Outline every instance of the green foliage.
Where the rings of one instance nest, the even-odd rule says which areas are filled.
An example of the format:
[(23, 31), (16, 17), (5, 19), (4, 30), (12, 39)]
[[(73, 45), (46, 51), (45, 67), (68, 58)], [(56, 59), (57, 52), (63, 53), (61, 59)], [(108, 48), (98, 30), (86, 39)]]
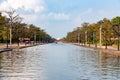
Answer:
[(5, 25), (4, 26), (5, 21), (5, 17), (2, 16), (0, 12), (0, 42), (3, 42), (5, 37), (4, 35), (5, 33), (4, 29)]
[(104, 24), (102, 26), (102, 35), (103, 39), (102, 37), (103, 41), (103, 44), (110, 45), (112, 44), (111, 37), (112, 39), (112, 28), (110, 20), (109, 20), (105, 18), (104, 20), (103, 18), (103, 22)]
[[(22, 19), (17, 16), (19, 15), (15, 16), (16, 18), (14, 22), (13, 20), (12, 27), (12, 41), (17, 42), (18, 42), (19, 38), (30, 38), (31, 41), (34, 41), (36, 38), (36, 41), (45, 42), (52, 42), (56, 39), (53, 38), (43, 30), (36, 26), (32, 24), (29, 25), (25, 23), (21, 23), (21, 20), (19, 19)], [(10, 27), (9, 20), (11, 19), (2, 16), (0, 12), (0, 42), (6, 42), (4, 41), (11, 39), (9, 38), (10, 32), (9, 31)]]
[(117, 42), (118, 46), (118, 50), (120, 50), (120, 46), (119, 48), (120, 42), (120, 17), (116, 17), (112, 19), (112, 27), (114, 34), (115, 35), (116, 35), (118, 39)]
[[(111, 20), (111, 21), (105, 18), (104, 19), (99, 21), (99, 22), (92, 24), (91, 24), (84, 22), (81, 27), (78, 27), (71, 32), (68, 32), (67, 36), (64, 38), (65, 41), (70, 42), (75, 42), (75, 43), (79, 41), (77, 40), (79, 39), (80, 41), (78, 42), (83, 43), (85, 44), (85, 42), (86, 42), (90, 44), (92, 43), (97, 44), (100, 40), (100, 28), (101, 26), (102, 40), (102, 44), (107, 46), (108, 45), (112, 45), (113, 43), (117, 43), (113, 40), (111, 39), (116, 38), (118, 38), (118, 42), (117, 42), (119, 45), (120, 41), (119, 43), (120, 35), (120, 17), (116, 17)], [(86, 37), (87, 35), (87, 39), (86, 41)], [(78, 35), (79, 33), (79, 37)]]
[(118, 16), (112, 19), (112, 23), (115, 25), (120, 25), (120, 17)]

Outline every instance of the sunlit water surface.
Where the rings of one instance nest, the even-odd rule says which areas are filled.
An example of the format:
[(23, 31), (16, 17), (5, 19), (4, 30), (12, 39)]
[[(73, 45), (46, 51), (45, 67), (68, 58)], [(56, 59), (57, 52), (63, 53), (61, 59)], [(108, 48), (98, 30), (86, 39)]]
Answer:
[(42, 45), (26, 48), (18, 50), (13, 50), (12, 52), (8, 52), (0, 53), (0, 80), (120, 80), (120, 57), (115, 56), (107, 54), (104, 54), (99, 51), (87, 48), (77, 46), (73, 45), (60, 43), (56, 44), (57, 43), (54, 43), (50, 44)]

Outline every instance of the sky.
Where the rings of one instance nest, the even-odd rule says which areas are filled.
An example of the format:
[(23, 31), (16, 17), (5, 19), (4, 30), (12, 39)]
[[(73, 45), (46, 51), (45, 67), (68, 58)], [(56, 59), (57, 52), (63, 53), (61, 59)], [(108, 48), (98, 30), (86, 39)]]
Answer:
[(61, 38), (65, 37), (67, 33), (73, 30), (74, 28), (79, 27), (80, 27), (83, 22), (94, 23), (98, 21), (103, 19), (104, 18), (112, 19), (113, 17), (120, 16), (120, 0), (0, 0), (0, 11), (7, 10), (11, 9), (9, 8), (15, 9), (18, 14), (25, 19), (22, 21), (28, 24), (33, 24), (43, 29), (49, 34), (53, 37), (58, 39)]

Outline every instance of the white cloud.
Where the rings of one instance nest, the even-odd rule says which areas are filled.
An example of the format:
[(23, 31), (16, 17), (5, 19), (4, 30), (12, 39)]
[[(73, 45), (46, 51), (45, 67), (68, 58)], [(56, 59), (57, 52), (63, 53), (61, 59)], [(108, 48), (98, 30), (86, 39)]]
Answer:
[(27, 23), (32, 23), (36, 22), (37, 18), (38, 19), (37, 15), (31, 14), (27, 15), (29, 14), (22, 14), (21, 17), (23, 17), (23, 21), (25, 21)]
[(53, 18), (57, 20), (68, 20), (69, 19), (69, 15), (64, 13), (52, 13), (52, 12), (48, 14), (48, 17)]
[[(41, 11), (42, 13), (45, 9), (45, 4), (44, 0), (3, 0), (0, 4), (0, 11), (8, 11), (12, 9), (17, 11), (21, 11), (18, 13), (22, 18), (23, 16), (23, 21), (25, 21), (27, 23), (33, 23), (39, 20), (37, 20), (39, 16), (40, 13), (41, 15)], [(2, 14), (5, 16), (6, 16), (4, 13)]]
[[(72, 20), (74, 21), (72, 21), (77, 27), (79, 25), (80, 27), (81, 23), (86, 22), (92, 23), (96, 23), (96, 22), (105, 18), (112, 19), (112, 18), (120, 15), (120, 11), (118, 10), (110, 10), (102, 9), (98, 10), (100, 9), (96, 10), (91, 9), (93, 8), (88, 8), (88, 9), (80, 13), (77, 13), (73, 15), (73, 19)], [(76, 16), (75, 17), (75, 15), (76, 15)]]
[(0, 3), (0, 10), (7, 10), (11, 8), (17, 10), (15, 9), (20, 9), (20, 8), (28, 11), (31, 10), (33, 10), (35, 12), (40, 12), (44, 10), (44, 5), (43, 7), (44, 1), (45, 0), (6, 0)]
[[(78, 13), (73, 14), (75, 15), (71, 14), (73, 15), (72, 21), (74, 25), (78, 27), (79, 26), (84, 22), (89, 20), (89, 18), (91, 18), (93, 11), (93, 9), (91, 8), (86, 9), (85, 11)], [(86, 18), (87, 16), (87, 20)]]

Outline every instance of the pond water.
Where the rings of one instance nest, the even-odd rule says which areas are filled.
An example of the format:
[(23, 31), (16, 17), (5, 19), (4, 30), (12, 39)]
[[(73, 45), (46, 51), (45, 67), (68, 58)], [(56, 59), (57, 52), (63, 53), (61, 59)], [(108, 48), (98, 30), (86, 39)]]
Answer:
[(120, 57), (115, 56), (103, 53), (102, 53), (99, 51), (92, 49), (82, 47), (68, 44), (58, 43), (50, 43), (52, 44), (48, 44), (31, 47), (18, 50), (14, 50), (9, 52), (0, 53), (0, 80), (120, 80)]

